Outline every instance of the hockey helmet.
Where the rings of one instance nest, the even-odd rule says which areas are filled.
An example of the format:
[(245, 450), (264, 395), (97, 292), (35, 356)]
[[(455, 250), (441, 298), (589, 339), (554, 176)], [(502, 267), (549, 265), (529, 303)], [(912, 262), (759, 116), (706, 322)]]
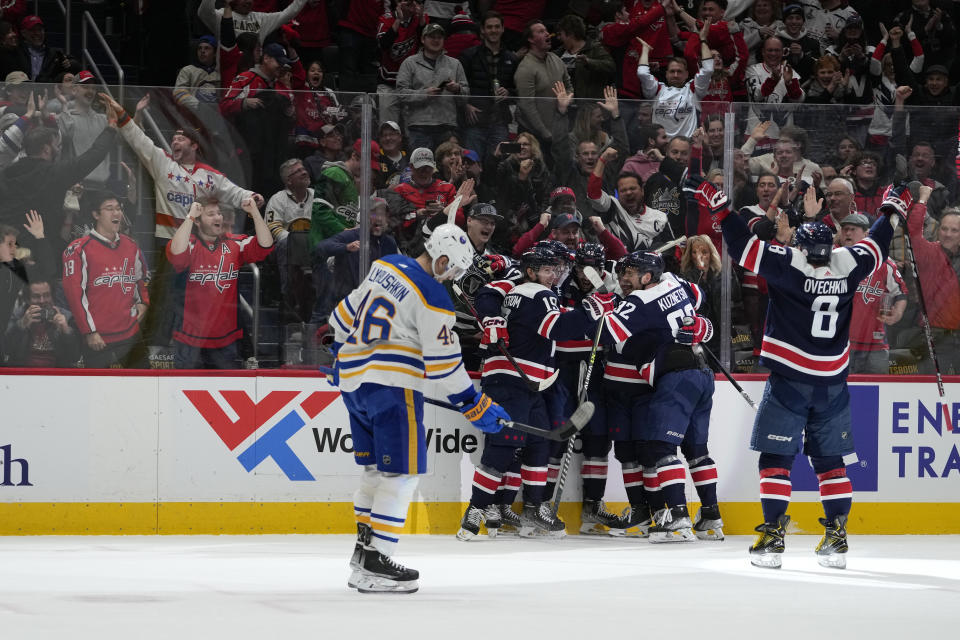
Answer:
[(605, 249), (600, 243), (581, 243), (576, 251), (575, 262), (578, 266), (591, 266), (602, 271), (605, 261)]
[(439, 281), (457, 278), (472, 266), (475, 251), (466, 234), (462, 229), (454, 224), (444, 223), (435, 228), (425, 243), (425, 249), (433, 260), (434, 270), (436, 269), (436, 260), (445, 255), (448, 259), (447, 269), (441, 274), (434, 274), (435, 278)]
[(830, 227), (821, 222), (806, 222), (797, 228), (794, 237), (794, 245), (804, 253), (809, 263), (816, 263), (825, 264), (829, 262), (833, 247), (834, 234)]
[(663, 260), (660, 254), (656, 252), (640, 250), (628, 254), (619, 260), (616, 267), (616, 271), (618, 275), (622, 274), (626, 268), (631, 267), (636, 269), (640, 274), (651, 273), (651, 281), (658, 282), (663, 274), (664, 268)]
[(569, 250), (561, 243), (555, 241), (545, 240), (537, 243), (529, 250), (522, 254), (520, 260), (521, 271), (526, 275), (526, 270), (530, 268), (537, 270), (544, 266), (565, 266), (569, 259)]

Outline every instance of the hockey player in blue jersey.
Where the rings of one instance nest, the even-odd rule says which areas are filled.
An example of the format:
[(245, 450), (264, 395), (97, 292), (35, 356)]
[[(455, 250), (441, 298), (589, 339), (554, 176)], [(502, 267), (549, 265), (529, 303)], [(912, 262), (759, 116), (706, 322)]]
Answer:
[[(555, 371), (555, 341), (583, 336), (596, 328), (596, 323), (609, 304), (609, 296), (587, 297), (581, 307), (561, 313), (557, 295), (553, 289), (562, 278), (567, 268), (567, 250), (553, 241), (542, 241), (521, 256), (522, 283), (514, 287), (500, 286), (495, 282), (481, 289), (476, 298), (477, 312), (483, 318), (484, 342), (494, 344), (506, 338), (515, 361), (531, 381), (541, 383), (550, 379)], [(521, 518), (521, 535), (564, 536), (565, 524), (552, 513), (544, 492), (547, 479), (548, 440), (509, 429), (485, 437), (481, 460), (475, 471), (471, 500), (465, 512), (457, 536), (464, 541), (477, 536), (488, 507), (494, 504), (503, 475), (510, 467), (520, 449), (524, 502)], [(543, 428), (549, 428), (550, 423), (543, 393), (528, 388), (508, 358), (494, 351), (485, 359), (482, 381), (482, 389), (517, 420)]]
[[(621, 535), (628, 518), (609, 512), (603, 500), (605, 490), (611, 441), (608, 433), (603, 382), (602, 350), (598, 350), (588, 388), (588, 400), (594, 403), (595, 411), (589, 423), (580, 433), (583, 458), (580, 471), (582, 485), (581, 534)], [(561, 287), (560, 299), (562, 307), (573, 308), (582, 304), (582, 300), (594, 291), (594, 287), (583, 271), (588, 267), (593, 268), (601, 279), (607, 280), (605, 247), (597, 243), (582, 243), (576, 251), (573, 271)], [(560, 373), (558, 382), (566, 387), (568, 398), (565, 415), (569, 415), (575, 410), (581, 390), (578, 384), (586, 384), (580, 378), (581, 368), (585, 368), (592, 348), (592, 336), (579, 336), (579, 338), (557, 342), (557, 360)], [(560, 467), (561, 457), (567, 448), (567, 443), (558, 443), (551, 455), (550, 465)]]
[[(648, 536), (651, 542), (678, 542), (714, 537), (710, 532), (722, 528), (716, 496), (716, 469), (707, 447), (709, 421), (714, 387), (713, 375), (695, 352), (693, 346), (711, 339), (712, 327), (709, 321), (696, 315), (704, 294), (699, 287), (663, 270), (663, 259), (657, 252), (637, 251), (625, 257), (619, 264), (621, 281), (630, 292), (606, 319), (601, 342), (615, 347), (610, 353), (606, 377), (625, 383), (635, 383), (635, 391), (624, 413), (624, 423), (640, 440), (638, 453), (645, 472), (656, 473), (650, 488), (658, 487), (658, 498), (647, 497), (657, 507), (662, 502), (666, 506), (654, 513)], [(677, 455), (678, 445), (687, 459), (702, 505), (695, 524), (690, 519), (686, 505), (685, 488), (686, 470)], [(642, 516), (643, 503), (632, 506), (633, 516)], [(641, 383), (652, 385), (654, 393), (647, 395)]]
[(485, 394), (476, 391), (462, 363), (459, 342), (454, 329), (455, 317), (453, 305), (441, 282), (458, 276), (471, 266), (474, 250), (463, 231), (454, 224), (442, 224), (434, 231), (417, 259), (392, 254), (374, 262), (364, 282), (338, 304), (331, 316), (336, 335), (334, 376), (349, 414), (355, 461), (363, 467), (360, 486), (353, 499), (359, 535), (351, 562), (352, 573), (348, 585), (362, 592), (415, 592), (418, 588), (419, 572), (396, 563), (392, 558), (419, 475), (426, 472), (426, 445), (423, 421), (423, 388), (426, 381), (434, 381), (477, 429), (492, 433), (500, 430), (498, 419), (509, 419), (508, 414)]
[(823, 223), (805, 223), (796, 230), (793, 248), (769, 244), (752, 235), (740, 217), (729, 214), (726, 196), (705, 182), (697, 192), (697, 199), (722, 219), (722, 231), (734, 259), (743, 267), (766, 279), (769, 289), (769, 302), (760, 360), (771, 371), (753, 427), (750, 447), (759, 452), (760, 496), (764, 522), (756, 528), (759, 535), (750, 549), (751, 562), (756, 566), (780, 568), (791, 488), (790, 474), (794, 458), (801, 451), (809, 457), (818, 479), (825, 517), (819, 520), (826, 530), (816, 549), (818, 562), (824, 567), (845, 568), (848, 547), (845, 528), (852, 501), (852, 486), (846, 475), (846, 459), (855, 459), (846, 379), (849, 350), (849, 330), (856, 285), (885, 262), (895, 223), (891, 215), (906, 211), (897, 189), (884, 200), (868, 237), (850, 247), (833, 248), (833, 233)]

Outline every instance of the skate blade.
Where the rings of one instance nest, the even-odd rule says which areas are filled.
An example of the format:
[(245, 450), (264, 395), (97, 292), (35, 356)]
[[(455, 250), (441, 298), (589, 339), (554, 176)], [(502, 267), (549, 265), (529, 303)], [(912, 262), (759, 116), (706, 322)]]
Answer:
[(725, 538), (722, 529), (718, 528), (713, 529), (699, 530), (694, 529), (694, 533), (699, 540), (714, 541), (723, 541)]
[(368, 574), (360, 576), (357, 583), (357, 590), (361, 593), (389, 593), (406, 594), (415, 593), (419, 588), (419, 580), (403, 581), (396, 581), (382, 577)]
[(487, 527), (486, 532), (487, 532), (487, 536), (492, 539), (498, 537), (499, 527)]
[(460, 528), (457, 533), (456, 536), (457, 539), (463, 541), (470, 541), (478, 535), (463, 528)]
[(508, 525), (504, 525), (499, 528), (498, 533), (498, 537), (515, 537), (519, 536), (519, 530), (512, 526)]
[(525, 538), (547, 538), (558, 539), (566, 536), (565, 530), (553, 531), (548, 531), (543, 529), (539, 529), (535, 527), (529, 527), (523, 526), (519, 531), (519, 536)]
[(825, 568), (844, 569), (846, 568), (846, 554), (834, 554), (822, 555), (818, 554), (817, 559), (818, 563)]
[(780, 569), (782, 564), (782, 553), (750, 553), (750, 561), (752, 565), (763, 568)]
[(650, 524), (646, 525), (641, 525), (625, 528), (627, 529), (615, 529), (611, 528), (608, 535), (615, 537), (639, 538), (644, 539), (649, 537), (649, 532)]
[(347, 586), (352, 589), (357, 589), (358, 582), (362, 572), (358, 569), (353, 569), (349, 578), (348, 579)]
[(604, 536), (613, 535), (611, 530), (599, 523), (587, 523), (585, 522), (580, 525), (579, 534), (581, 535)]
[(657, 544), (662, 543), (679, 543), (692, 542), (697, 539), (690, 528), (683, 528), (672, 531), (651, 531), (649, 534), (649, 542)]

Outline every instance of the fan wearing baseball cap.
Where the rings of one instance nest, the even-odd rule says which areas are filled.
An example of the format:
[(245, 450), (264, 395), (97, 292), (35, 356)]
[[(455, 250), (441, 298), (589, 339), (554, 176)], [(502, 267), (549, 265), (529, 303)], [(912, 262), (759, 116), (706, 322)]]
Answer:
[[(407, 201), (407, 206), (396, 211), (402, 220), (397, 239), (403, 249), (416, 246), (420, 239), (419, 229), (423, 221), (439, 213), (454, 200), (458, 190), (450, 183), (439, 179), (436, 175), (437, 167), (433, 153), (429, 148), (421, 147), (414, 150), (410, 155), (410, 181), (399, 184), (391, 189)], [(456, 220), (458, 226), (464, 227), (465, 223), (463, 208), (469, 202), (462, 202)], [(472, 181), (468, 181), (472, 187)]]
[(20, 27), (20, 35), (21, 43), (18, 49), (18, 68), (26, 73), (32, 82), (49, 83), (55, 82), (58, 76), (67, 71), (77, 72), (80, 68), (80, 64), (77, 59), (65, 53), (62, 49), (47, 46), (45, 27), (41, 17), (34, 15), (28, 15), (21, 20)]
[(408, 156), (403, 144), (403, 135), (400, 125), (395, 121), (387, 120), (382, 122), (380, 126), (378, 140), (381, 150), (380, 158), (384, 184), (394, 186), (399, 183), (401, 175), (408, 166)]
[(438, 24), (429, 22), (422, 30), (420, 51), (402, 61), (397, 73), (396, 87), (405, 108), (405, 121), (411, 146), (434, 149), (442, 142), (445, 131), (458, 128), (458, 109), (465, 101), (469, 88), (463, 68), (459, 61), (444, 54), (445, 29)]

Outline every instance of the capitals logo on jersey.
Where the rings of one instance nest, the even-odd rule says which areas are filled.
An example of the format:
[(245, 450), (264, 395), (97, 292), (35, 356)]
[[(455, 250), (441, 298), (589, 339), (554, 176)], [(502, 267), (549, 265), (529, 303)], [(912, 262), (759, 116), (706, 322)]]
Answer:
[(119, 269), (112, 269), (94, 279), (93, 286), (105, 286), (109, 288), (118, 285), (123, 293), (127, 293), (131, 292), (135, 283), (142, 278), (134, 275), (132, 271), (128, 273), (129, 258), (125, 258), (122, 265)]
[(239, 276), (239, 270), (237, 270), (236, 265), (231, 261), (226, 271), (223, 269), (226, 256), (230, 251), (226, 244), (221, 244), (221, 256), (219, 262), (216, 266), (212, 265), (201, 265), (189, 273), (188, 280), (203, 285), (211, 283), (222, 293), (227, 289), (232, 286), (232, 282), (237, 280)]

